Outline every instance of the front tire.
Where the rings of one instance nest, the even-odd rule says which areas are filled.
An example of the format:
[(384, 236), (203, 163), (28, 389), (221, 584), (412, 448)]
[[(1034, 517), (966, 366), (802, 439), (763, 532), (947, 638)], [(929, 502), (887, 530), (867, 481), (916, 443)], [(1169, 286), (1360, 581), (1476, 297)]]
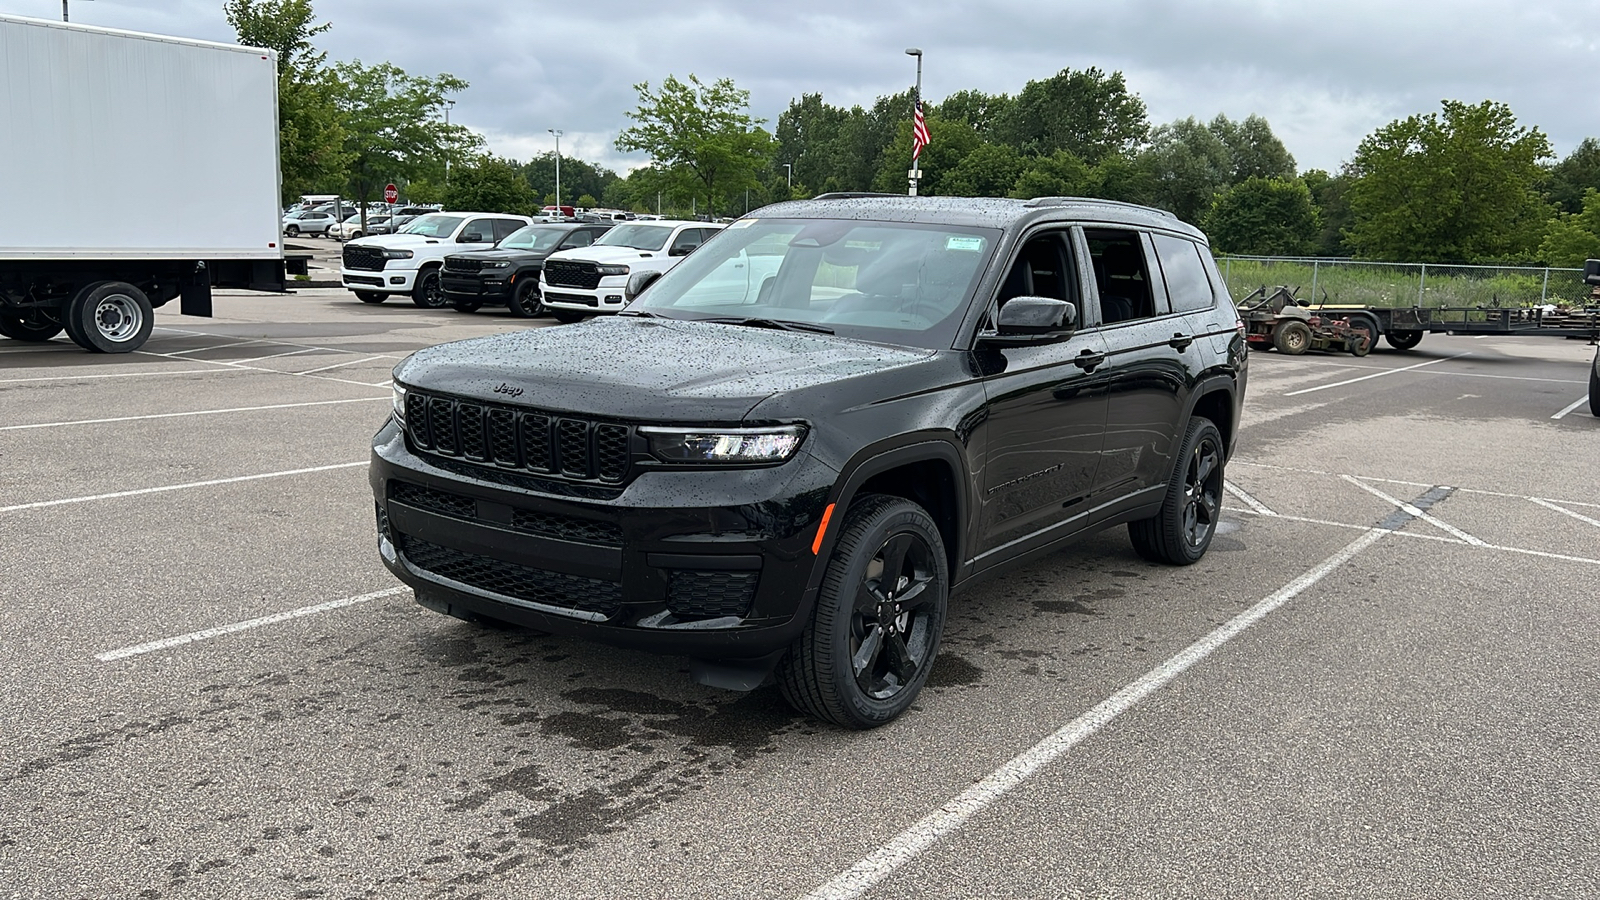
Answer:
[(1220, 430), (1207, 418), (1196, 417), (1191, 420), (1160, 511), (1155, 517), (1129, 523), (1129, 536), (1136, 551), (1145, 560), (1175, 565), (1190, 565), (1202, 558), (1214, 536), (1220, 513), (1224, 479), (1225, 453)]
[(517, 286), (516, 290), (507, 304), (513, 316), (520, 318), (531, 318), (542, 315), (545, 311), (536, 278), (529, 278)]
[(154, 311), (145, 293), (131, 284), (113, 281), (101, 281), (87, 286), (67, 305), (63, 323), (69, 336), (80, 346), (93, 352), (108, 353), (125, 353), (135, 351), (144, 344), (153, 329)]
[(388, 295), (382, 292), (364, 291), (358, 290), (354, 292), (357, 298), (362, 302), (368, 304), (381, 304), (387, 299)]
[(910, 707), (925, 683), (939, 647), (948, 604), (947, 560), (938, 527), (922, 506), (898, 497), (870, 494), (854, 504), (844, 518), (809, 624), (778, 666), (777, 681), (786, 700), (799, 711), (846, 728), (869, 729), (890, 722)]
[(482, 302), (473, 300), (457, 300), (450, 301), (450, 305), (455, 311), (463, 313), (474, 313), (483, 306)]
[(426, 309), (437, 309), (442, 307), (447, 303), (443, 293), (438, 269), (428, 269), (418, 274), (412, 293), (412, 300), (415, 306)]
[(291, 225), (285, 229), (286, 236), (293, 238), (299, 236), (300, 232), (299, 226)]

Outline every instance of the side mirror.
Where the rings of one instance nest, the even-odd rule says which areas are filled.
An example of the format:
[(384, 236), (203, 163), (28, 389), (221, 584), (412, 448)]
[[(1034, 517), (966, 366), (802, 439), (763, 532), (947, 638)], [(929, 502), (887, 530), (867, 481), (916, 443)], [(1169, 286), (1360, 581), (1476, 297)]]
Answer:
[(469, 232), (463, 234), (458, 238), (458, 242), (469, 243), (476, 243), (483, 242), (484, 238), (482, 234), (477, 232)]
[(631, 274), (627, 280), (624, 292), (625, 296), (625, 302), (631, 302), (641, 294), (661, 276), (662, 272), (652, 271), (639, 271)]
[(1077, 308), (1071, 303), (1057, 299), (1037, 296), (1019, 296), (1008, 300), (1001, 306), (995, 334), (983, 337), (984, 342), (1010, 345), (1051, 343), (1067, 340), (1075, 333), (1077, 326)]
[(1586, 284), (1593, 286), (1600, 286), (1600, 259), (1588, 259), (1585, 264), (1584, 271), (1584, 279)]

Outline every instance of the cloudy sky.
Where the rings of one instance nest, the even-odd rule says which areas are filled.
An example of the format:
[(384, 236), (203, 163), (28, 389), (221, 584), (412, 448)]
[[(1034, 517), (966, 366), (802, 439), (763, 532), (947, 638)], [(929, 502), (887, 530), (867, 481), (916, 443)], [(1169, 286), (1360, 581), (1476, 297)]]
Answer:
[[(452, 112), (452, 121), (476, 129), (499, 154), (521, 159), (552, 148), (551, 127), (564, 130), (562, 151), (621, 170), (644, 162), (611, 146), (638, 100), (632, 85), (666, 76), (730, 77), (751, 93), (753, 112), (771, 123), (801, 92), (819, 92), (833, 105), (869, 105), (878, 96), (910, 87), (915, 62), (902, 51), (915, 45), (925, 50), (924, 95), (934, 101), (965, 87), (1006, 94), (1067, 67), (1121, 70), (1156, 124), (1187, 117), (1263, 115), (1302, 167), (1335, 170), (1366, 134), (1398, 117), (1436, 110), (1441, 99), (1506, 101), (1523, 124), (1539, 126), (1562, 156), (1585, 136), (1600, 135), (1600, 0), (1341, 0), (1099, 0), (968, 0), (806, 0), (799, 2), (636, 0), (315, 0), (317, 14), (334, 27), (318, 41), (332, 59), (388, 60), (417, 75), (449, 72), (472, 83)], [(217, 40), (233, 39), (218, 0), (69, 0), (74, 22)], [(0, 12), (59, 19), (62, 0), (0, 0)]]

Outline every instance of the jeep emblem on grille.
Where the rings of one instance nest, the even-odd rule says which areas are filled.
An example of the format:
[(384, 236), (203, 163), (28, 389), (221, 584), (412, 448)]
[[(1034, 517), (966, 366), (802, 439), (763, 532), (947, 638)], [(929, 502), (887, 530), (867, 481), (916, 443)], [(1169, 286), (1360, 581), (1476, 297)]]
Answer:
[(503, 383), (493, 389), (497, 393), (505, 394), (512, 397), (520, 396), (523, 392), (523, 389), (519, 387), (513, 387), (506, 383)]

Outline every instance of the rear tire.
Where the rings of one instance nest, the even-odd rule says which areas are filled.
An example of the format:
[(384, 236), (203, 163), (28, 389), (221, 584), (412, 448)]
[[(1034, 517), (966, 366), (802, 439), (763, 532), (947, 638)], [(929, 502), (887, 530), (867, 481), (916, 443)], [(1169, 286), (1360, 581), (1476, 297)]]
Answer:
[(1600, 351), (1597, 351), (1596, 358), (1590, 369), (1588, 396), (1590, 414), (1600, 419)]
[(1160, 511), (1155, 517), (1129, 523), (1129, 536), (1136, 552), (1145, 560), (1175, 565), (1190, 565), (1203, 557), (1215, 533), (1220, 514), (1224, 478), (1225, 458), (1221, 434), (1211, 420), (1195, 416), (1190, 423)]
[(388, 298), (387, 294), (379, 292), (355, 290), (354, 292), (357, 298), (362, 302), (368, 304), (381, 304)]
[(911, 706), (927, 679), (938, 650), (947, 609), (948, 584), (946, 556), (937, 525), (921, 506), (897, 496), (867, 495), (852, 505), (840, 529), (810, 621), (777, 668), (777, 681), (784, 698), (798, 710), (849, 729), (868, 729), (888, 723)]
[(47, 342), (65, 329), (62, 324), (49, 316), (43, 308), (35, 307), (18, 312), (6, 311), (0, 313), (0, 334), (23, 342)]
[(543, 305), (536, 278), (528, 275), (527, 280), (518, 285), (513, 295), (508, 302), (508, 306), (513, 316), (520, 318), (532, 318), (544, 314), (546, 310)]
[(1290, 355), (1303, 355), (1309, 348), (1312, 335), (1310, 327), (1305, 323), (1298, 321), (1290, 321), (1280, 324), (1273, 334), (1273, 344), (1280, 352)]
[(412, 293), (412, 300), (415, 306), (426, 309), (438, 309), (447, 304), (442, 289), (439, 272), (436, 268), (430, 268), (418, 274)]
[(144, 344), (153, 329), (154, 310), (147, 297), (139, 288), (123, 282), (104, 281), (91, 284), (80, 291), (67, 306), (63, 320), (66, 331), (78, 345), (93, 352), (110, 353), (125, 353), (134, 351)]
[(1385, 339), (1395, 350), (1406, 351), (1412, 349), (1420, 343), (1423, 337), (1423, 331), (1390, 331), (1385, 335)]

